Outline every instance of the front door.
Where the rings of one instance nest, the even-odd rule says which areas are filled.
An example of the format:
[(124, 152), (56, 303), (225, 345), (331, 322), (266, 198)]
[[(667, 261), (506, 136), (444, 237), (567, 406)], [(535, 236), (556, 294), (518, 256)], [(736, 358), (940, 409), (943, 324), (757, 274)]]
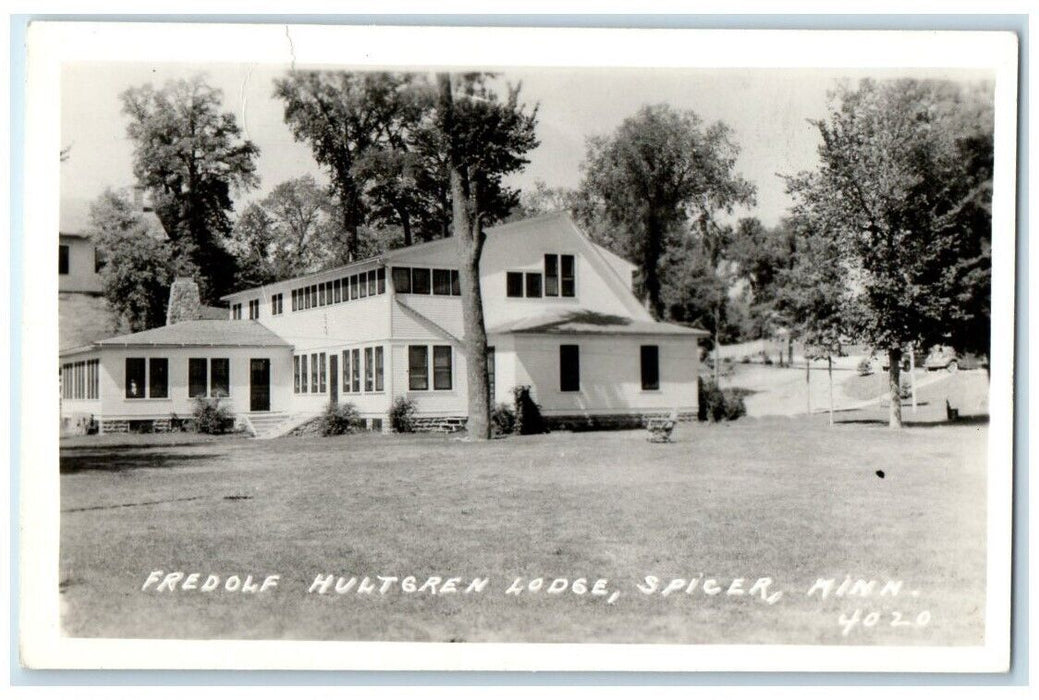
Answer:
[(265, 358), (261, 359), (252, 358), (250, 362), (250, 411), (270, 411), (270, 360)]
[(338, 355), (334, 352), (329, 355), (329, 380), (330, 402), (333, 407), (338, 404)]

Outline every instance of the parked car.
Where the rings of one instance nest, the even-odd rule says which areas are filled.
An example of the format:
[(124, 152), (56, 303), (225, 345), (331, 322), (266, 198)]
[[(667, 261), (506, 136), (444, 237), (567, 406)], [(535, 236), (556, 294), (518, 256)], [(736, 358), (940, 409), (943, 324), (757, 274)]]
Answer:
[(928, 355), (924, 363), (925, 368), (930, 371), (938, 371), (944, 369), (951, 372), (955, 372), (959, 369), (974, 369), (987, 367), (988, 362), (986, 356), (972, 353), (959, 353), (949, 346), (935, 346)]

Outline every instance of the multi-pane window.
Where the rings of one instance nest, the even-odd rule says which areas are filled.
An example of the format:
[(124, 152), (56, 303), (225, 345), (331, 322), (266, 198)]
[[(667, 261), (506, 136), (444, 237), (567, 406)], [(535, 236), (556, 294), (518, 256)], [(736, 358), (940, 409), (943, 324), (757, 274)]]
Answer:
[(336, 279), (333, 283), (333, 303), (340, 303), (342, 300), (342, 294), (341, 296), (342, 288), (341, 279)]
[(230, 395), (230, 362), (228, 358), (188, 358), (188, 385), (189, 397), (226, 397)]
[[(403, 267), (393, 267), (392, 272), (392, 278), (395, 291), (401, 294), (414, 294), (450, 296), (460, 296), (459, 271), (450, 269), (415, 268)], [(384, 283), (380, 278), (379, 285)]]
[(361, 389), (361, 370), (360, 365), (361, 357), (359, 349), (353, 349), (351, 352), (351, 367), (352, 381), (351, 390), (355, 393), (359, 393)]
[[(409, 390), (416, 391), (430, 390), (430, 346), (414, 345), (408, 347), (409, 385)], [(437, 390), (451, 390), (453, 385), (452, 370), (452, 348), (448, 346), (432, 346), (432, 389)]]
[(355, 274), (350, 277), (350, 299), (353, 300), (359, 298), (359, 286), (358, 275)]
[(327, 375), (326, 371), (327, 367), (327, 358), (326, 353), (319, 353), (318, 357), (319, 377), (319, 393), (327, 393)]
[(300, 356), (301, 363), (300, 380), (300, 393), (308, 393), (309, 384), (308, 377), (308, 356), (304, 354)]
[(381, 295), (385, 293), (386, 289), (386, 271), (384, 267), (381, 267), (376, 270), (377, 293)]
[(368, 296), (375, 296), (377, 293), (377, 274), (375, 269), (368, 271), (367, 275), (368, 285)]
[(241, 320), (242, 316), (242, 303), (234, 304), (231, 306), (232, 320)]
[(125, 358), (125, 396), (130, 399), (141, 398), (168, 398), (169, 394), (168, 358)]
[(294, 393), (301, 393), (301, 357), (297, 355), (293, 357), (293, 378), (294, 382), (293, 387)]
[(260, 299), (249, 300), (249, 319), (252, 320), (258, 319), (260, 315)]
[(61, 373), (62, 385), (62, 398), (67, 399), (99, 399), (99, 360), (88, 360), (79, 362), (63, 364)]
[(433, 376), (434, 380), (433, 387), (436, 390), (450, 390), (452, 387), (452, 348), (449, 346), (434, 346), (433, 351)]
[(229, 358), (212, 358), (210, 361), (211, 372), (210, 373), (210, 395), (214, 397), (226, 397), (230, 395), (230, 362)]
[(364, 361), (365, 365), (364, 384), (364, 391), (369, 392), (374, 391), (374, 348), (369, 347), (364, 349)]
[(544, 259), (544, 270), (545, 278), (544, 295), (553, 297), (557, 296), (570, 297), (575, 297), (575, 257), (571, 255), (545, 254)]
[(580, 391), (579, 345), (560, 345), (560, 391), (565, 392), (575, 392)]
[(271, 301), (271, 311), (272, 315), (281, 315), (283, 312), (283, 293), (279, 293), (272, 296)]
[(69, 269), (70, 247), (67, 245), (59, 245), (59, 274), (65, 275), (69, 274)]
[(311, 353), (311, 372), (310, 376), (311, 386), (311, 393), (319, 393), (319, 382), (318, 359), (318, 353)]
[(342, 392), (351, 392), (350, 369), (350, 350), (342, 350)]
[(659, 365), (659, 348), (655, 345), (642, 345), (640, 351), (641, 382), (643, 390), (659, 390), (660, 386)]
[(359, 291), (358, 298), (366, 298), (368, 295), (368, 290), (367, 277), (366, 273), (361, 273), (358, 275), (359, 281)]
[(298, 302), (298, 290), (291, 290), (291, 310), (294, 312), (299, 309)]
[(428, 362), (428, 347), (423, 345), (421, 346), (409, 346), (408, 351), (409, 383), (409, 390), (416, 391), (429, 390)]

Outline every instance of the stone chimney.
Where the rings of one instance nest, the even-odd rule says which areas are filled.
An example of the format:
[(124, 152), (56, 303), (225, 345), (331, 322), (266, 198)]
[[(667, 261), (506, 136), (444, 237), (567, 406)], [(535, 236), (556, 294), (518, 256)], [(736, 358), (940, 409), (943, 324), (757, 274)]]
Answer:
[(185, 321), (201, 319), (201, 308), (199, 288), (196, 282), (191, 277), (177, 277), (171, 286), (167, 312), (166, 326)]

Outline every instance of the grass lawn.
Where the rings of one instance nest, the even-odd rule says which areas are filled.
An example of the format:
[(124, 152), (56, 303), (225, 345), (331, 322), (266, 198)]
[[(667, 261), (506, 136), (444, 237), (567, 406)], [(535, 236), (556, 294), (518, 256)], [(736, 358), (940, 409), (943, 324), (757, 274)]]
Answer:
[[(985, 424), (938, 425), (893, 431), (867, 421), (827, 427), (826, 417), (745, 419), (729, 425), (680, 424), (673, 444), (649, 444), (643, 431), (543, 435), (474, 444), (442, 436), (361, 435), (319, 439), (126, 440), (81, 438), (61, 443), (61, 589), (66, 633), (77, 636), (457, 641), (972, 644), (982, 641), (985, 585)], [(461, 577), (460, 589), (476, 576), (490, 579), (482, 593), (405, 593), (394, 583), (386, 593), (307, 593), (318, 574), (369, 576)], [(276, 588), (260, 593), (140, 590), (152, 570), (219, 575), (281, 576)], [(905, 582), (898, 597), (806, 596), (815, 579), (846, 577)], [(505, 592), (516, 579), (606, 579), (609, 596)], [(635, 585), (647, 577), (716, 579), (723, 592), (645, 596)], [(838, 618), (880, 612), (878, 623), (842, 634)], [(760, 577), (770, 577), (768, 593), (784, 592), (772, 605), (747, 592)], [(895, 611), (915, 624), (892, 627)], [(931, 616), (926, 625), (914, 623), (924, 610)]]

